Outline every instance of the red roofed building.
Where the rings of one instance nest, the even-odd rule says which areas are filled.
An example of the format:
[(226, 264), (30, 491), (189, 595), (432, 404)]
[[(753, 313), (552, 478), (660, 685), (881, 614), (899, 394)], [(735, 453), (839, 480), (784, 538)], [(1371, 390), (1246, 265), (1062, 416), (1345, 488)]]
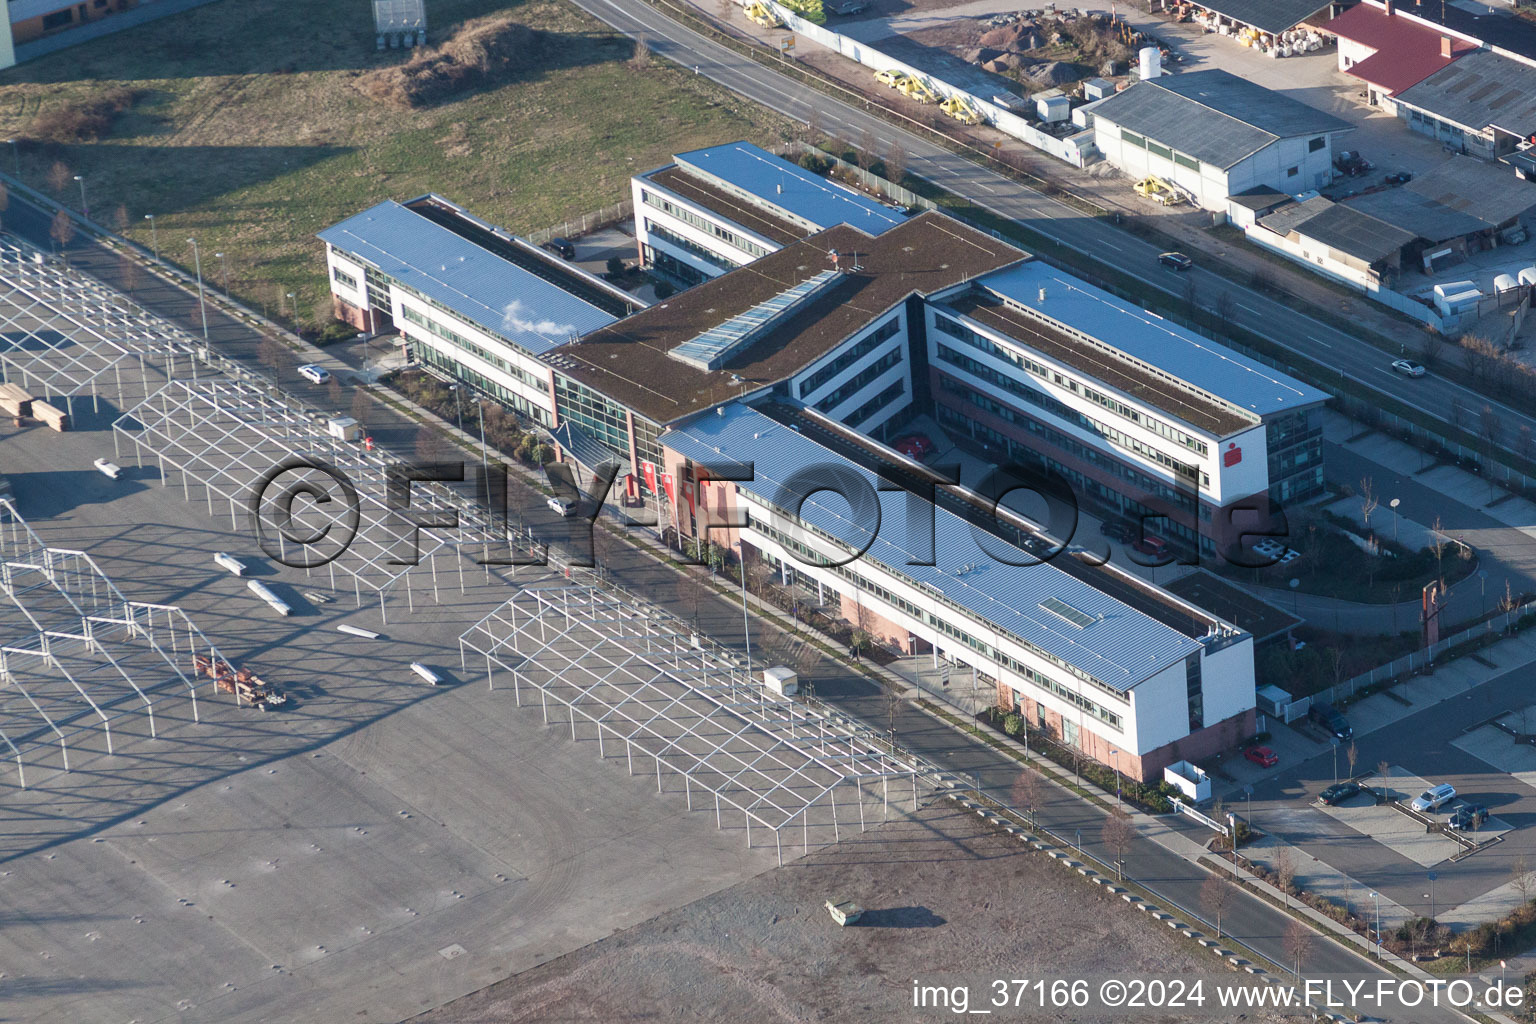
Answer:
[(1447, 66), (1458, 58), (1479, 48), (1477, 41), (1396, 9), (1392, 0), (1365, 0), (1326, 24), (1325, 30), (1336, 35), (1339, 41), (1339, 70), (1366, 82), (1371, 103), (1392, 110), (1394, 105), (1383, 101), (1409, 88)]

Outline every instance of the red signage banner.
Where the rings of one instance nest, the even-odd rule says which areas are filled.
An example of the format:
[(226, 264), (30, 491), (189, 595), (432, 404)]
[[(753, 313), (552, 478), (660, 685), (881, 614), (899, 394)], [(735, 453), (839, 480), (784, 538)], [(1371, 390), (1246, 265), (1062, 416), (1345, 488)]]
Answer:
[(675, 506), (676, 505), (675, 478), (673, 474), (669, 473), (665, 473), (661, 475), (661, 481), (662, 487), (670, 503)]
[(642, 475), (648, 489), (653, 493), (658, 492), (656, 466), (653, 462), (646, 461), (641, 462)]

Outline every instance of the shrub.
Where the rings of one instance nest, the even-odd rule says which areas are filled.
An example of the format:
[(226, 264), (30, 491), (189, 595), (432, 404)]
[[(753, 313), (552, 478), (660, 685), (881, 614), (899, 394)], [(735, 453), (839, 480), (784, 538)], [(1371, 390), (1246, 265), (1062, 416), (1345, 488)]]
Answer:
[(1002, 727), (1004, 732), (1011, 737), (1017, 737), (1023, 726), (1023, 721), (1020, 715), (1014, 713), (1010, 713), (1004, 718)]
[(547, 50), (550, 40), (549, 34), (512, 20), (507, 14), (499, 14), (468, 21), (439, 47), (421, 49), (403, 64), (373, 70), (356, 79), (357, 88), (371, 98), (402, 108), (423, 107), (449, 98), (462, 91), (495, 83), (534, 64)]
[(62, 104), (44, 111), (35, 118), (30, 128), (30, 134), (37, 140), (56, 143), (69, 143), (96, 140), (109, 133), (118, 115), (130, 108), (142, 96), (142, 90), (114, 87), (91, 99)]
[(675, 287), (668, 282), (663, 280), (657, 280), (654, 286), (654, 293), (657, 300), (664, 300), (675, 294)]

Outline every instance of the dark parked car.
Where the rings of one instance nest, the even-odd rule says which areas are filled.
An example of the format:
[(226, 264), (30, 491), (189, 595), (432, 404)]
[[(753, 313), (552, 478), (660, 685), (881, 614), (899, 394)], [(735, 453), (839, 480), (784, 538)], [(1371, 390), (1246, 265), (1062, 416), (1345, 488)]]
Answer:
[(1121, 542), (1129, 542), (1136, 539), (1136, 532), (1130, 525), (1114, 520), (1108, 520), (1101, 524), (1100, 531), (1103, 536)]
[(1180, 271), (1187, 271), (1193, 266), (1193, 260), (1185, 254), (1178, 252), (1165, 252), (1159, 254), (1157, 258), (1161, 265)]
[(1336, 805), (1363, 792), (1362, 787), (1357, 782), (1347, 781), (1334, 784), (1324, 789), (1320, 795), (1321, 802), (1330, 806)]
[(543, 244), (544, 249), (566, 260), (574, 260), (576, 254), (574, 246), (569, 240), (562, 237), (556, 237)]
[(1318, 701), (1313, 703), (1307, 714), (1311, 720), (1324, 728), (1340, 741), (1349, 741), (1353, 735), (1352, 728), (1346, 718), (1335, 708), (1330, 703)]
[(1385, 176), (1384, 180), (1386, 184), (1396, 185), (1405, 184), (1412, 180), (1413, 176), (1411, 172), (1400, 171), (1390, 173)]
[(1474, 831), (1487, 821), (1489, 814), (1486, 806), (1478, 804), (1465, 804), (1454, 811), (1448, 823), (1450, 828), (1465, 831)]

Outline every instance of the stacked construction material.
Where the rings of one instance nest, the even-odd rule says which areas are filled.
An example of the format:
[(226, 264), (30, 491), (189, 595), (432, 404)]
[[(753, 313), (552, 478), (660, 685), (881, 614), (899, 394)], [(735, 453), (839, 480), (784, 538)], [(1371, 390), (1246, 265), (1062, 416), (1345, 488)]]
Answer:
[(32, 416), (32, 407), (35, 397), (14, 383), (0, 383), (0, 411), (12, 418), (19, 426), (21, 419)]
[(46, 401), (39, 399), (34, 399), (31, 403), (31, 416), (56, 431), (63, 432), (70, 429), (70, 421), (68, 413)]

